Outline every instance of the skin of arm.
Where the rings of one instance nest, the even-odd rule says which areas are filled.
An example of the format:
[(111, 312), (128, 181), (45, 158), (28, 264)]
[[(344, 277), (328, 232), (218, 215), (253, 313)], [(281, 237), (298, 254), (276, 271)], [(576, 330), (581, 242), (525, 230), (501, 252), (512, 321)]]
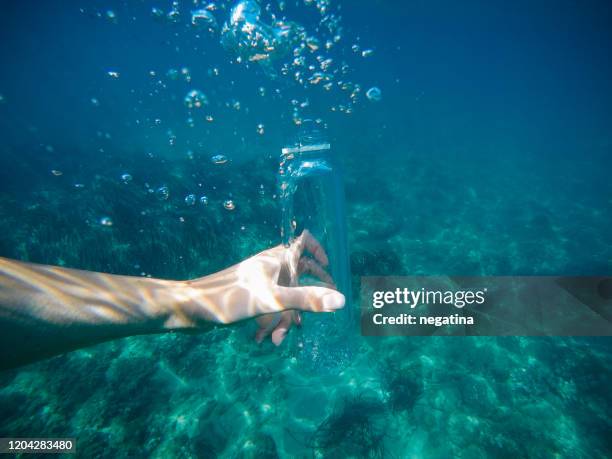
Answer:
[[(206, 330), (217, 324), (229, 324), (256, 316), (261, 327), (256, 336), (260, 343), (269, 333), (277, 346), (282, 341), (292, 323), (299, 323), (298, 309), (317, 312), (331, 312), (344, 306), (344, 296), (335, 290), (330, 277), (324, 270), (328, 258), (319, 243), (305, 230), (289, 248), (279, 246), (269, 249), (220, 272), (189, 281), (177, 281), (107, 274), (23, 262), (0, 258), (0, 370), (10, 368), (97, 343), (126, 336), (181, 330)], [(319, 277), (326, 286), (297, 287), (297, 277), (306, 272)], [(304, 257), (305, 250), (314, 258)]]

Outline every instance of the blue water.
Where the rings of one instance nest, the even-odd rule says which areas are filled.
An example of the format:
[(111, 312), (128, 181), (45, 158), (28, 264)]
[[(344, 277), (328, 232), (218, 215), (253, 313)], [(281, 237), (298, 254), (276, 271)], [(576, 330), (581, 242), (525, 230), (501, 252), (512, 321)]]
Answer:
[[(329, 12), (343, 17), (332, 34), (315, 28), (322, 16), (313, 2), (287, 1), (283, 14), (274, 0), (270, 10), (304, 26), (320, 43), (317, 52), (302, 51), (311, 64), (318, 54), (333, 59), (329, 73), (347, 63), (347, 72), (333, 75), (331, 91), (307, 81), (316, 70), (291, 65), (287, 76), (279, 69), (294, 57), (274, 56), (267, 62), (235, 63), (237, 54), (220, 45), (221, 27), (229, 18), (233, 2), (216, 2), (214, 32), (191, 26), (192, 1), (178, 1), (178, 21), (167, 19), (172, 1), (65, 1), (60, 3), (6, 0), (0, 18), (0, 257), (129, 275), (181, 279), (209, 274), (281, 242), (276, 180), (280, 150), (301, 118), (320, 118), (344, 172), (352, 280), (356, 306), (361, 275), (609, 275), (612, 270), (612, 61), (612, 8), (609, 2), (331, 1)], [(254, 323), (199, 334), (134, 337), (102, 344), (0, 374), (0, 436), (76, 436), (80, 457), (373, 457), (436, 458), (535, 457), (602, 458), (612, 456), (609, 381), (612, 367), (609, 338), (356, 338), (355, 350), (332, 361), (305, 316), (302, 330), (293, 329), (281, 347), (253, 343)], [(209, 103), (189, 111), (183, 98), (197, 88)], [(364, 97), (370, 87), (381, 89), (380, 102)], [(230, 161), (215, 166), (209, 158), (222, 153)], [(327, 51), (323, 43), (338, 33), (342, 38)], [(164, 18), (153, 17), (152, 7), (163, 9)], [(193, 207), (184, 202), (190, 193), (198, 199)], [(156, 190), (164, 186), (170, 191), (166, 200)], [(236, 204), (233, 211), (222, 206), (229, 198)], [(127, 184), (120, 177), (127, 172), (134, 178)], [(306, 83), (295, 82), (297, 70)]]

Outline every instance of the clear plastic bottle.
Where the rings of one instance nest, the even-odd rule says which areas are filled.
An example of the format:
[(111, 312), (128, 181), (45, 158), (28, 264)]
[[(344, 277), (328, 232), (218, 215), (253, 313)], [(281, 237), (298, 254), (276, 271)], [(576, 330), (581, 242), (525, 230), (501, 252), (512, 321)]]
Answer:
[[(332, 277), (336, 286), (346, 297), (346, 304), (344, 308), (334, 313), (332, 318), (327, 314), (315, 314), (308, 317), (307, 330), (303, 333), (319, 344), (333, 337), (346, 342), (347, 336), (354, 334), (354, 320), (351, 301), (350, 269), (347, 236), (344, 192), (341, 172), (333, 156), (330, 143), (316, 122), (304, 119), (296, 136), (282, 149), (278, 176), (280, 198), (282, 211), (281, 234), (284, 245), (290, 245), (293, 239), (307, 229), (321, 244), (328, 255), (329, 263), (327, 270)], [(301, 277), (299, 285), (319, 285), (320, 281), (312, 277)], [(337, 344), (330, 344), (325, 351), (329, 352), (330, 345), (339, 350)]]

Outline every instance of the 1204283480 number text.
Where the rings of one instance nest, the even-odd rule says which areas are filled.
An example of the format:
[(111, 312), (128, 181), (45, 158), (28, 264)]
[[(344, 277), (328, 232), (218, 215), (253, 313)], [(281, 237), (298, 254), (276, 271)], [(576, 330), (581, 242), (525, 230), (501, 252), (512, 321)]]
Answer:
[(76, 440), (73, 438), (0, 438), (0, 453), (29, 453), (33, 452), (48, 453), (76, 453)]

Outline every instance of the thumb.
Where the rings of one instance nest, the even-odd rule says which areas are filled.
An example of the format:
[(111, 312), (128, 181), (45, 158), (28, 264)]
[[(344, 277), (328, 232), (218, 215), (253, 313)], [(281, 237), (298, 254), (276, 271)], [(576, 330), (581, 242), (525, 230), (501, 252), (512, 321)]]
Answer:
[(288, 287), (278, 286), (278, 293), (280, 301), (286, 309), (295, 308), (307, 311), (320, 312), (332, 312), (345, 306), (345, 298), (343, 294), (335, 290), (328, 288), (315, 286), (299, 287)]

